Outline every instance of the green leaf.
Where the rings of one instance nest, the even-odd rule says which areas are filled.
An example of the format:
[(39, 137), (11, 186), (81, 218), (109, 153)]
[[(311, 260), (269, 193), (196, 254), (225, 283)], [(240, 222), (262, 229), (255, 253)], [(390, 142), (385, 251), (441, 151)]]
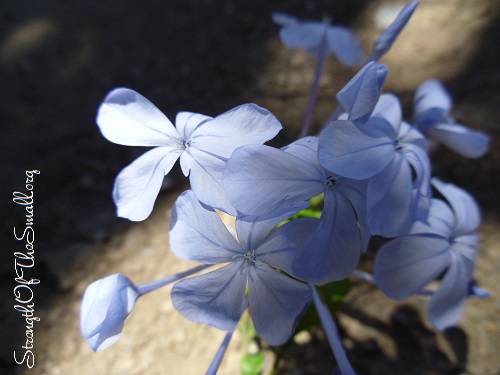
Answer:
[(264, 356), (261, 352), (256, 354), (248, 354), (243, 357), (240, 363), (240, 369), (242, 375), (259, 375), (262, 369), (264, 361)]

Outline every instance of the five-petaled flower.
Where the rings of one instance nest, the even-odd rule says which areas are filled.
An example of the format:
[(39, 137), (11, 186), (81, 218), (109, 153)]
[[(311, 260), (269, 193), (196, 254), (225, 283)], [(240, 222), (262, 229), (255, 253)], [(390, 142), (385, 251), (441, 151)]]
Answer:
[(133, 90), (122, 88), (118, 88), (108, 94), (99, 109), (97, 117), (97, 122), (102, 133), (108, 140), (118, 144), (133, 146), (155, 146), (119, 173), (115, 183), (113, 194), (119, 216), (138, 221), (144, 220), (151, 212), (165, 175), (169, 173), (177, 159), (180, 159), (181, 168), (185, 176), (189, 175), (191, 186), (199, 200), (211, 206), (235, 215), (234, 211), (228, 203), (221, 185), (222, 174), (225, 163), (235, 149), (245, 144), (261, 144), (273, 138), (281, 129), (281, 124), (270, 112), (254, 104), (244, 104), (214, 118), (190, 112), (181, 112), (177, 114), (174, 126), (162, 112), (148, 100)]
[(462, 314), (465, 300), (470, 294), (469, 290), (477, 255), (478, 236), (477, 231), (480, 224), (480, 213), (476, 202), (468, 193), (452, 184), (446, 184), (434, 178), (431, 182), (447, 201), (433, 199), (427, 223), (415, 222), (408, 235), (391, 240), (380, 249), (376, 257), (374, 274), (376, 283), (389, 297), (399, 300), (404, 299), (420, 291), (425, 285), (444, 274), (440, 285), (432, 297), (428, 307), (428, 319), (437, 329), (444, 329), (457, 323)]
[(450, 114), (452, 106), (452, 100), (449, 94), (438, 80), (432, 79), (426, 81), (420, 85), (415, 94), (413, 108), (414, 106), (414, 122), (418, 129), (431, 138), (445, 145), (452, 150), (465, 157), (472, 158), (478, 158), (485, 154), (488, 149), (490, 141), (489, 136), (481, 132), (473, 130), (463, 125), (458, 124)]
[(178, 198), (173, 209), (170, 231), (170, 243), (172, 251), (182, 259), (214, 265), (228, 263), (224, 266), (214, 271), (177, 282), (173, 287), (171, 297), (175, 308), (189, 320), (210, 325), (228, 331), (234, 329), (248, 303), (253, 322), (259, 335), (271, 345), (279, 345), (285, 343), (291, 336), (299, 319), (309, 305), (312, 299), (312, 291), (309, 285), (283, 274), (280, 270), (291, 274), (291, 261), (294, 249), (294, 243), (286, 232), (286, 225), (270, 232), (276, 225), (291, 214), (288, 213), (276, 218), (260, 220), (254, 217), (237, 217), (236, 224), (237, 241), (226, 228), (215, 211), (199, 203), (192, 191), (186, 191)]

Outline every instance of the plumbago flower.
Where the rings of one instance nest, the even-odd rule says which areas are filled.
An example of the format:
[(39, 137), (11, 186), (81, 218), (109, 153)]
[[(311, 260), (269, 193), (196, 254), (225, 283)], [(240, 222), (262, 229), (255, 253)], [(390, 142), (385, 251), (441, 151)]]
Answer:
[(316, 284), (322, 284), (347, 277), (357, 265), (361, 252), (365, 250), (369, 239), (369, 233), (366, 221), (366, 201), (365, 197), (366, 183), (342, 177), (327, 170), (318, 163), (317, 156), (318, 138), (310, 136), (301, 139), (282, 149), (265, 146), (244, 146), (236, 150), (226, 164), (223, 181), (228, 199), (238, 211), (248, 215), (270, 215), (301, 205), (307, 205), (307, 200), (324, 192), (324, 205), (321, 219), (317, 221), (317, 225), (301, 246), (301, 250), (297, 253), (293, 269), (294, 274), (306, 281)]
[(378, 61), (383, 55), (389, 51), (395, 41), (410, 19), (419, 3), (419, 0), (413, 0), (403, 7), (403, 8), (392, 23), (384, 31), (374, 43), (372, 53), (368, 59), (368, 61)]
[(355, 375), (342, 347), (335, 323), (328, 309), (321, 300), (313, 286), (297, 280), (293, 272), (292, 261), (297, 247), (317, 224), (310, 218), (289, 222), (273, 230), (282, 221), (296, 211), (286, 212), (276, 217), (238, 216), (236, 220), (236, 238), (231, 235), (214, 210), (201, 204), (191, 191), (186, 191), (177, 200), (174, 206), (170, 230), (171, 249), (181, 258), (210, 265), (228, 263), (223, 267), (209, 273), (177, 282), (172, 289), (172, 300), (175, 308), (188, 319), (199, 323), (206, 324), (228, 331), (207, 373), (212, 374), (216, 373), (234, 330), (244, 311), (248, 307), (257, 333), (270, 345), (283, 345), (293, 334), (298, 321), (313, 299), (342, 375)]
[(477, 231), (481, 221), (479, 209), (472, 196), (463, 190), (452, 184), (446, 184), (437, 179), (433, 179), (432, 184), (446, 200), (433, 199), (427, 223), (417, 222), (413, 225), (408, 235), (394, 239), (383, 246), (376, 255), (374, 273), (376, 284), (390, 297), (400, 301), (418, 292), (426, 285), (443, 274), (441, 284), (432, 296), (427, 312), (430, 323), (437, 328), (442, 330), (457, 323), (462, 314), (465, 300), (470, 294), (470, 286), (477, 255), (478, 236)]
[[(385, 65), (369, 62), (338, 92), (336, 96), (341, 106), (348, 114), (347, 119), (355, 123), (365, 123), (371, 115), (381, 95), (382, 89), (387, 77), (388, 70)], [(331, 116), (330, 121), (337, 120)]]
[(328, 21), (320, 22), (316, 22), (312, 21), (306, 22), (299, 21), (294, 17), (281, 13), (275, 13), (272, 18), (276, 23), (283, 26), (280, 32), (280, 36), (283, 43), (287, 48), (302, 48), (317, 56), (317, 64), (309, 101), (301, 133), (301, 137), (306, 136), (312, 119), (313, 112), (319, 89), (319, 83), (324, 64), (328, 55), (333, 54), (337, 56), (341, 63), (348, 66), (353, 66), (361, 64), (363, 59), (363, 51), (356, 37), (347, 29), (343, 27), (329, 25)]
[(338, 175), (353, 179), (368, 180), (367, 195), (367, 210), (369, 226), (372, 234), (390, 237), (406, 234), (415, 220), (425, 220), (430, 202), (431, 193), (430, 184), (430, 163), (427, 153), (427, 142), (422, 134), (402, 120), (401, 107), (396, 97), (388, 94), (382, 94), (371, 116), (366, 123), (355, 123), (351, 121), (340, 120), (329, 123), (319, 135), (318, 158), (321, 165)]
[(164, 278), (164, 279), (137, 286), (126, 276), (119, 274), (114, 274), (93, 282), (86, 289), (83, 297), (80, 315), (80, 326), (82, 335), (87, 341), (90, 347), (95, 351), (100, 351), (106, 349), (115, 343), (119, 339), (127, 317), (129, 316), (138, 298), (161, 287), (200, 271), (207, 267), (203, 265), (181, 273)]
[(353, 66), (361, 64), (363, 57), (363, 51), (359, 42), (349, 29), (338, 25), (330, 25), (329, 22), (307, 21), (300, 21), (295, 17), (282, 13), (274, 13), (273, 18), (274, 22), (282, 26), (280, 33), (280, 37), (284, 45), (288, 48), (300, 48), (308, 50), (310, 53), (321, 55), (330, 53), (335, 55), (344, 65)]
[(425, 134), (431, 138), (443, 144), (452, 150), (465, 157), (472, 158), (478, 158), (485, 154), (489, 146), (489, 137), (484, 133), (472, 130), (463, 125), (457, 124), (450, 114), (452, 106), (452, 100), (449, 94), (438, 80), (431, 79), (426, 81), (420, 85), (416, 92), (413, 105), (414, 111), (414, 124)]
[(221, 183), (223, 169), (226, 161), (237, 147), (247, 144), (261, 144), (273, 138), (281, 129), (281, 124), (270, 112), (254, 104), (244, 104), (214, 118), (190, 112), (181, 112), (176, 116), (175, 127), (165, 115), (148, 100), (133, 90), (122, 88), (118, 88), (108, 94), (99, 108), (97, 122), (102, 133), (108, 140), (118, 144), (133, 146), (155, 146), (123, 170), (118, 175), (114, 186), (113, 197), (117, 206), (118, 215), (135, 221), (141, 221), (148, 217), (151, 212), (165, 175), (169, 173), (177, 159), (180, 159), (181, 168), (185, 176), (189, 175), (191, 186), (199, 199), (206, 204), (234, 215), (235, 213), (225, 198)]
[[(270, 231), (290, 213), (275, 218), (260, 220), (254, 217), (239, 217), (236, 221), (237, 241), (228, 231), (214, 210), (200, 204), (192, 191), (186, 191), (178, 198), (173, 208), (170, 230), (170, 243), (172, 251), (181, 258), (210, 265), (228, 263), (225, 266), (209, 273), (180, 281), (173, 286), (171, 297), (175, 308), (189, 320), (213, 326), (223, 330), (233, 330), (248, 305), (255, 327), (260, 336), (271, 345), (279, 345), (285, 343), (291, 336), (299, 319), (311, 302), (312, 291), (309, 285), (285, 275), (277, 270), (284, 271), (293, 276), (290, 264), (295, 245), (286, 233), (286, 224), (273, 232)], [(294, 228), (300, 231), (308, 228), (304, 226)]]

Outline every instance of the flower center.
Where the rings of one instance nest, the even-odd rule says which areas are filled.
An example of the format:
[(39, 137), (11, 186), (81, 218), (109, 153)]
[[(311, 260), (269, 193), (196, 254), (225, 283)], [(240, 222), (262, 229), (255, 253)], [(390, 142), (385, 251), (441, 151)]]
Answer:
[(255, 261), (255, 250), (251, 250), (253, 251), (249, 251), (244, 254), (243, 257), (246, 261), (253, 262)]
[(333, 176), (329, 176), (325, 179), (324, 183), (328, 188), (332, 188), (336, 183), (337, 182), (337, 178)]
[(396, 139), (394, 143), (395, 149), (396, 151), (400, 151), (404, 149), (404, 146), (399, 138), (397, 139)]
[(191, 145), (191, 140), (183, 140), (183, 146), (185, 150), (189, 149), (189, 148)]

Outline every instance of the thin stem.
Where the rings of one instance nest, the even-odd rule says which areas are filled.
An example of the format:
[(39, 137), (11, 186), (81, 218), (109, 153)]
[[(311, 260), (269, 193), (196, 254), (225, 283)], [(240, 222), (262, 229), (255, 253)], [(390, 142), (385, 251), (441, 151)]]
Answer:
[(328, 309), (321, 299), (315, 287), (311, 285), (313, 292), (313, 297), (314, 303), (331, 348), (341, 372), (342, 375), (357, 375), (349, 362), (342, 346), (337, 328), (335, 322)]
[(300, 134), (300, 138), (304, 137), (308, 134), (311, 121), (319, 89), (319, 83), (320, 79), (324, 66), (328, 53), (328, 45), (325, 36), (320, 44), (318, 51), (317, 63), (316, 68), (313, 84), (311, 91), (307, 110), (303, 126)]
[[(237, 322), (226, 334), (222, 343), (214, 357), (205, 375), (215, 375), (219, 368), (224, 356), (233, 334), (238, 324)], [(242, 308), (243, 308), (240, 318), (241, 319), (245, 310), (248, 305), (248, 297), (246, 297), (243, 302)]]
[(216, 374), (224, 356), (235, 329), (236, 325), (234, 326), (232, 330), (228, 331), (224, 338), (224, 339), (209, 367), (206, 373), (206, 375), (214, 375)]
[(147, 283), (137, 286), (138, 291), (140, 297), (141, 296), (162, 287), (186, 277), (191, 275), (211, 266), (204, 264), (186, 271), (176, 274), (169, 276), (165, 278)]

